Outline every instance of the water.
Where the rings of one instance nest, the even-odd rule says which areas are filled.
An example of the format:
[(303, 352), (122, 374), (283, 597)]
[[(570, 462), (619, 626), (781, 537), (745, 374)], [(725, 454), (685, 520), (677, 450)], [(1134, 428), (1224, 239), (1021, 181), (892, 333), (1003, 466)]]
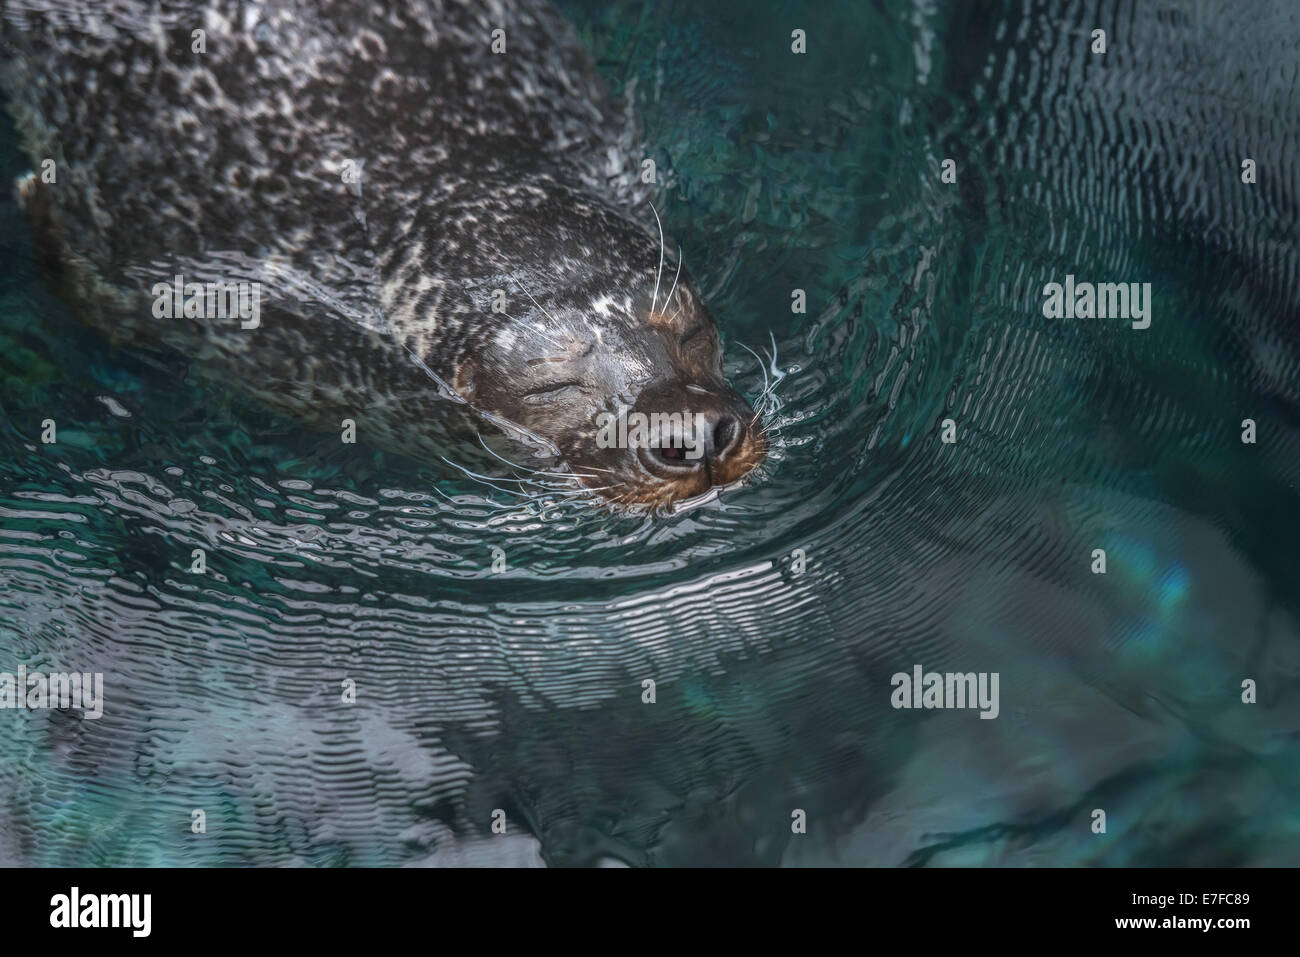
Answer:
[[(311, 433), (197, 377), (180, 358), (123, 351), (81, 326), (43, 285), (14, 203), (0, 204), (0, 669), (104, 671), (104, 717), (57, 711), (0, 713), (3, 859), (30, 864), (1281, 864), (1300, 860), (1299, 663), (1296, 623), (1300, 398), (1297, 251), (1300, 13), (1282, 1), (1240, 18), (1232, 5), (1043, 5), (842, 4), (825, 13), (739, 3), (573, 3), (563, 5), (613, 86), (633, 91), (664, 186), (659, 209), (724, 332), (731, 380), (754, 397), (776, 377), (772, 456), (755, 484), (674, 517), (616, 517), (566, 504), (541, 510), (458, 474)], [(1000, 715), (891, 708), (891, 676), (914, 667), (1000, 674)], [(1069, 274), (1093, 282), (1151, 282), (1152, 323), (1043, 317), (1043, 286)], [(0, 139), (5, 179), (27, 167), (8, 128)], [(789, 52), (793, 28), (808, 30), (808, 54)], [(1108, 53), (1088, 52), (1093, 28), (1107, 29)], [(43, 419), (57, 420), (58, 445), (39, 442)], [(1258, 183), (1240, 182), (1242, 157), (1257, 160)], [(207, 551), (206, 574), (189, 573), (194, 548)], [(1256, 420), (1258, 443), (1241, 443), (1242, 419)], [(1258, 683), (1258, 704), (1241, 703), (1244, 679)], [(805, 290), (807, 313), (791, 313), (791, 289)], [(340, 703), (345, 678), (356, 680), (357, 704)], [(941, 181), (942, 159), (956, 160), (957, 183)], [(207, 834), (191, 833), (193, 810), (206, 812)], [(1107, 553), (1107, 574), (1091, 574), (1096, 548)]]

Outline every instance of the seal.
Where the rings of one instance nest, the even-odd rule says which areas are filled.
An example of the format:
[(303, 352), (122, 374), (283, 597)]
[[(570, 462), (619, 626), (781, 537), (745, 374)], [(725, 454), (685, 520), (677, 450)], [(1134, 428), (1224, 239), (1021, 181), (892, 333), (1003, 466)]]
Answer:
[[(614, 504), (666, 506), (739, 481), (764, 459), (767, 441), (757, 415), (723, 377), (720, 334), (679, 259), (666, 244), (640, 170), (632, 108), (611, 96), (567, 23), (550, 5), (530, 0), (274, 0), (234, 3), (196, 0), (0, 0), (0, 84), (34, 170), (16, 191), (35, 226), (35, 247), (61, 294), (117, 343), (172, 348), (278, 410), (321, 424), (350, 416), (363, 440), (420, 457), (439, 458), (486, 422), (553, 455), (563, 475)], [(653, 423), (639, 441), (609, 442), (629, 432), (600, 426), (633, 415)]]

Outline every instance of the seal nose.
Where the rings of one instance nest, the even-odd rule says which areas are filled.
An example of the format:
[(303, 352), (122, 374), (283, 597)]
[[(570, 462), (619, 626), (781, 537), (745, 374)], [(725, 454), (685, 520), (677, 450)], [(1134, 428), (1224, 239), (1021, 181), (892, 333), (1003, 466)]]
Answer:
[(673, 441), (660, 444), (651, 450), (654, 457), (664, 464), (677, 468), (708, 467), (725, 459), (738, 446), (742, 431), (740, 421), (733, 415), (725, 411), (712, 410), (696, 413), (694, 420), (687, 421), (694, 426), (686, 429), (686, 435), (673, 435)]

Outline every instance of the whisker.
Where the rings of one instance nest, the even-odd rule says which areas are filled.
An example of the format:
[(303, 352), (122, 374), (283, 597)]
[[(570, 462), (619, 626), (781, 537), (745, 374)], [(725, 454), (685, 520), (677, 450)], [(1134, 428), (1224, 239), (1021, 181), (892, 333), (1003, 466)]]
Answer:
[(605, 472), (611, 474), (618, 474), (612, 469), (604, 468), (591, 465), (586, 465), (582, 468), (601, 472)]
[[(625, 486), (625, 482), (603, 486), (589, 487), (572, 481), (577, 475), (573, 473), (554, 473), (568, 480), (562, 484), (538, 481), (530, 478), (497, 478), (498, 482), (513, 483), (531, 488), (507, 489), (495, 484), (486, 477), (442, 456), (443, 461), (459, 470), (471, 479), (508, 497), (515, 498), (516, 502), (501, 502), (484, 495), (478, 508), (487, 508), (492, 514), (521, 510), (536, 517), (545, 518), (547, 512), (561, 506), (576, 502), (583, 504), (596, 504), (593, 493), (616, 490)], [(460, 505), (435, 485), (436, 492), (453, 505)], [(488, 453), (496, 454), (484, 445)]]
[(479, 432), (475, 434), (484, 449), (496, 458), (504, 463), (529, 474), (565, 478), (573, 477), (596, 478), (598, 476), (586, 475), (575, 471), (563, 472), (552, 472), (519, 465), (503, 457), (488, 446)]
[(661, 252), (654, 294), (652, 301), (651, 313), (653, 313), (657, 304), (657, 295), (662, 274), (662, 269), (664, 258), (664, 240), (661, 222), (658, 213), (654, 206), (653, 202), (649, 202), (658, 227), (661, 246)]
[[(666, 306), (673, 301), (673, 297), (681, 271), (682, 261), (681, 249), (679, 245), (678, 250), (678, 259), (677, 268), (672, 287), (666, 298), (665, 303)], [(676, 315), (675, 313), (674, 320)]]
[(787, 373), (781, 370), (777, 366), (778, 352), (774, 334), (770, 329), (769, 334), (772, 347), (771, 368), (774, 378), (773, 387), (775, 390), (775, 385), (786, 377)]
[[(508, 495), (512, 494), (529, 495), (533, 493), (515, 492), (501, 488), (493, 483), (488, 477), (480, 475), (450, 460), (445, 457), (441, 457), (444, 462), (462, 471), (465, 475), (482, 483), (495, 490)], [(502, 478), (497, 481), (511, 481), (528, 484), (531, 480), (519, 479), (510, 479)]]
[(527, 290), (517, 278), (512, 276), (510, 278), (514, 281), (516, 285), (538, 308), (545, 315), (553, 322), (559, 325), (558, 321), (546, 310), (540, 304)]
[[(751, 354), (759, 363), (759, 368), (764, 380), (763, 387), (754, 398), (755, 417), (751, 421), (750, 427), (760, 418), (774, 413), (780, 409), (781, 404), (776, 394), (779, 385), (789, 373), (781, 369), (778, 364), (779, 352), (774, 333), (769, 329), (769, 339), (771, 346), (771, 354), (767, 355), (767, 349), (761, 356), (753, 349), (743, 343), (738, 344)], [(777, 431), (772, 426), (768, 431)]]
[[(551, 343), (560, 348), (564, 348), (566, 344), (563, 342), (551, 336), (541, 329), (534, 326), (531, 330), (552, 342)], [(507, 313), (500, 313), (514, 322), (522, 324), (522, 320), (515, 319), (515, 317), (511, 316)]]
[[(520, 505), (513, 505), (505, 503), (499, 503), (487, 497), (482, 497), (480, 501), (493, 507), (490, 510), (496, 512), (520, 508)], [(452, 505), (457, 508), (461, 507), (463, 503), (458, 502), (435, 485), (432, 489), (439, 495)], [(483, 507), (476, 503), (476, 507)]]
[(760, 369), (762, 371), (764, 380), (764, 387), (759, 396), (765, 395), (769, 391), (768, 378), (766, 368), (766, 361), (765, 357), (761, 357), (752, 349), (743, 342), (740, 345), (758, 360)]
[(620, 484), (597, 487), (592, 487), (582, 486), (558, 497), (557, 501), (573, 500), (586, 497), (586, 493), (604, 491), (610, 490), (623, 487), (624, 483), (618, 483)]
[(488, 477), (471, 472), (458, 464), (448, 462), (466, 473), (469, 477), (484, 481), (492, 481), (510, 483), (533, 487), (541, 490), (565, 488), (569, 486), (556, 483), (550, 483), (529, 477), (507, 476)]

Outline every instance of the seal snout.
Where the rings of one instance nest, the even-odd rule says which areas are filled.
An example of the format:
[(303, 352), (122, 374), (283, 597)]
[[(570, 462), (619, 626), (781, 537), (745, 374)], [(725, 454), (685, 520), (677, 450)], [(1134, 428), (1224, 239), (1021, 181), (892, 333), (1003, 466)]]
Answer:
[(626, 418), (635, 425), (646, 424), (642, 432), (630, 431), (627, 450), (639, 467), (637, 476), (631, 478), (628, 499), (645, 503), (670, 503), (699, 495), (714, 487), (731, 485), (744, 477), (764, 460), (767, 440), (755, 415), (742, 398), (723, 383), (711, 389), (693, 386), (646, 393)]
[(650, 468), (678, 472), (689, 472), (701, 468), (708, 470), (721, 464), (739, 448), (744, 427), (738, 417), (726, 410), (712, 410), (705, 412), (683, 414), (681, 426), (666, 436), (661, 436), (658, 444), (642, 449), (643, 459)]

